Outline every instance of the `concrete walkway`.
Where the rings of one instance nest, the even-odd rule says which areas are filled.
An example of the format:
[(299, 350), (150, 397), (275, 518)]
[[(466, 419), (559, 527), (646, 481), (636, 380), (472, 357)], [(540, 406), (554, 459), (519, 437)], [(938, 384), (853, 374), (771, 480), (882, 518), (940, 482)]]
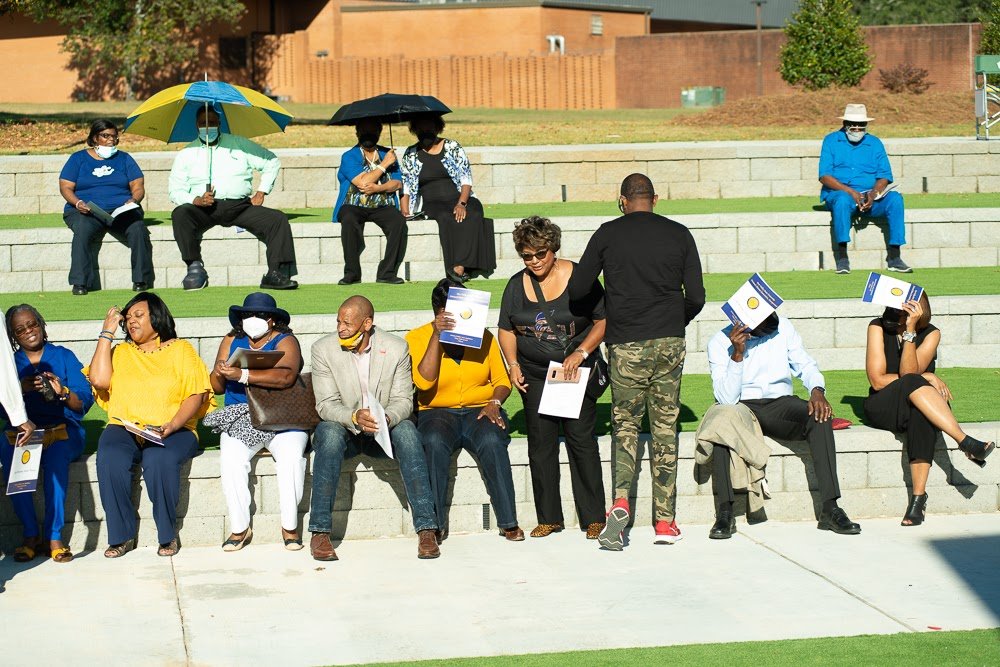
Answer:
[(576, 531), (510, 544), (493, 535), (454, 535), (446, 541), (438, 561), (417, 561), (414, 539), (349, 541), (339, 547), (340, 562), (317, 563), (304, 551), (292, 554), (275, 545), (253, 545), (232, 555), (215, 548), (186, 548), (174, 559), (158, 558), (152, 549), (140, 549), (115, 562), (89, 552), (67, 566), (41, 560), (22, 566), (6, 555), (0, 565), (1, 650), (8, 665), (43, 659), (47, 642), (75, 664), (124, 661), (164, 665), (304, 665), (421, 659), (714, 642), (1000, 627), (1000, 513), (959, 516), (934, 516), (920, 528), (903, 529), (896, 519), (864, 520), (862, 536), (852, 537), (817, 531), (814, 522), (739, 525), (740, 534), (726, 543), (707, 540), (707, 526), (683, 526), (685, 540), (674, 546), (653, 546), (651, 527), (635, 527), (624, 553), (603, 552)]

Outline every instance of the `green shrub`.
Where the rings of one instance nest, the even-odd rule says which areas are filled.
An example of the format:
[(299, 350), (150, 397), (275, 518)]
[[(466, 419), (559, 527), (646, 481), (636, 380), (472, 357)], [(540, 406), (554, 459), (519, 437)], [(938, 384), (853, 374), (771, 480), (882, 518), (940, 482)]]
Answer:
[(858, 85), (862, 79), (872, 68), (871, 59), (850, 0), (802, 0), (799, 9), (785, 27), (787, 42), (781, 49), (779, 72), (784, 80), (794, 86), (801, 86), (808, 90), (817, 90), (835, 86), (853, 87)]

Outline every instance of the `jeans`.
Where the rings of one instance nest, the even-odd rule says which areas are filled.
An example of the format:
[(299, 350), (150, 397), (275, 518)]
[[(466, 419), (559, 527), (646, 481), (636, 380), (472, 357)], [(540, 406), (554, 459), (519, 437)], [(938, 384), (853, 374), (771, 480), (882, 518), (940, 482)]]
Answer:
[[(384, 457), (384, 453), (371, 436), (351, 433), (340, 423), (321, 421), (317, 427), (313, 439), (314, 456), (312, 474), (312, 492), (309, 527), (311, 533), (328, 533), (332, 531), (332, 512), (344, 459), (364, 453), (378, 457)], [(394, 458), (398, 463), (411, 511), (415, 531), (437, 529), (426, 461), (420, 435), (412, 422), (407, 420), (390, 429), (390, 437)]]
[[(487, 419), (477, 419), (482, 408), (432, 408), (419, 411), (419, 429), (430, 473), (430, 483), (435, 502), (439, 527), (444, 526), (446, 517), (446, 500), (452, 456), (454, 452), (463, 447), (473, 454), (479, 463), (499, 527), (507, 529), (517, 526), (514, 490), (510, 462), (507, 449), (510, 442), (510, 435)], [(509, 422), (506, 412), (500, 411), (505, 424)]]
[[(895, 191), (888, 193), (881, 199), (874, 202), (866, 215), (872, 217), (881, 217), (887, 220), (889, 228), (889, 235), (887, 244), (891, 246), (900, 246), (905, 245), (904, 205), (902, 195)], [(825, 194), (823, 201), (827, 208), (831, 211), (835, 243), (849, 243), (852, 217), (858, 213), (857, 205), (849, 194), (843, 191), (832, 191)]]

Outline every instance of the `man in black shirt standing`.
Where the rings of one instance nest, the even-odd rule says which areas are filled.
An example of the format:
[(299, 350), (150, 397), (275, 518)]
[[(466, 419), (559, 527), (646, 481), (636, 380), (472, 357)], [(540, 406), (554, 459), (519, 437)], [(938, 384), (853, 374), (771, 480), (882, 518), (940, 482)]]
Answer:
[(569, 283), (570, 298), (583, 299), (602, 270), (605, 280), (607, 321), (605, 341), (608, 345), (613, 407), (612, 416), (614, 469), (614, 501), (598, 543), (607, 550), (623, 549), (622, 532), (630, 520), (629, 493), (637, 471), (638, 432), (647, 406), (652, 434), (651, 453), (656, 544), (671, 544), (682, 538), (675, 519), (677, 449), (676, 424), (679, 413), (679, 390), (685, 352), (684, 328), (704, 307), (705, 297), (700, 261), (694, 239), (686, 226), (652, 212), (658, 200), (649, 177), (636, 173), (624, 178), (618, 203), (623, 216), (602, 225), (592, 237)]

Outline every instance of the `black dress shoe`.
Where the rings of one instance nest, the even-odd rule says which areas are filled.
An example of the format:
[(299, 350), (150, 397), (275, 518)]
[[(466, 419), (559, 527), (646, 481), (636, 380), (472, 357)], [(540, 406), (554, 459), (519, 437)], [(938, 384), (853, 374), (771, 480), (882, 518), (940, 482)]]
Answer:
[(340, 279), (337, 284), (341, 286), (345, 286), (360, 283), (360, 279), (350, 279), (346, 277)]
[(732, 511), (723, 510), (718, 513), (716, 521), (711, 528), (709, 535), (710, 539), (730, 539), (732, 535), (736, 532), (736, 526), (734, 517)]
[(390, 278), (381, 279), (381, 278), (376, 280), (377, 283), (397, 285), (406, 283), (404, 279), (399, 277), (394, 277)]
[(821, 513), (817, 528), (821, 530), (829, 530), (841, 535), (855, 535), (861, 533), (861, 528), (859, 524), (852, 522), (842, 508), (838, 507), (827, 513)]
[(134, 282), (132, 288), (133, 292), (138, 292), (147, 291), (149, 288), (148, 284), (144, 282)]
[(298, 287), (298, 283), (287, 276), (279, 270), (272, 270), (265, 274), (262, 278), (260, 285), (261, 289), (286, 290), (293, 290)]
[(79, 296), (86, 295), (88, 294), (88, 290), (85, 286), (81, 285), (73, 285), (72, 291), (72, 295)]

